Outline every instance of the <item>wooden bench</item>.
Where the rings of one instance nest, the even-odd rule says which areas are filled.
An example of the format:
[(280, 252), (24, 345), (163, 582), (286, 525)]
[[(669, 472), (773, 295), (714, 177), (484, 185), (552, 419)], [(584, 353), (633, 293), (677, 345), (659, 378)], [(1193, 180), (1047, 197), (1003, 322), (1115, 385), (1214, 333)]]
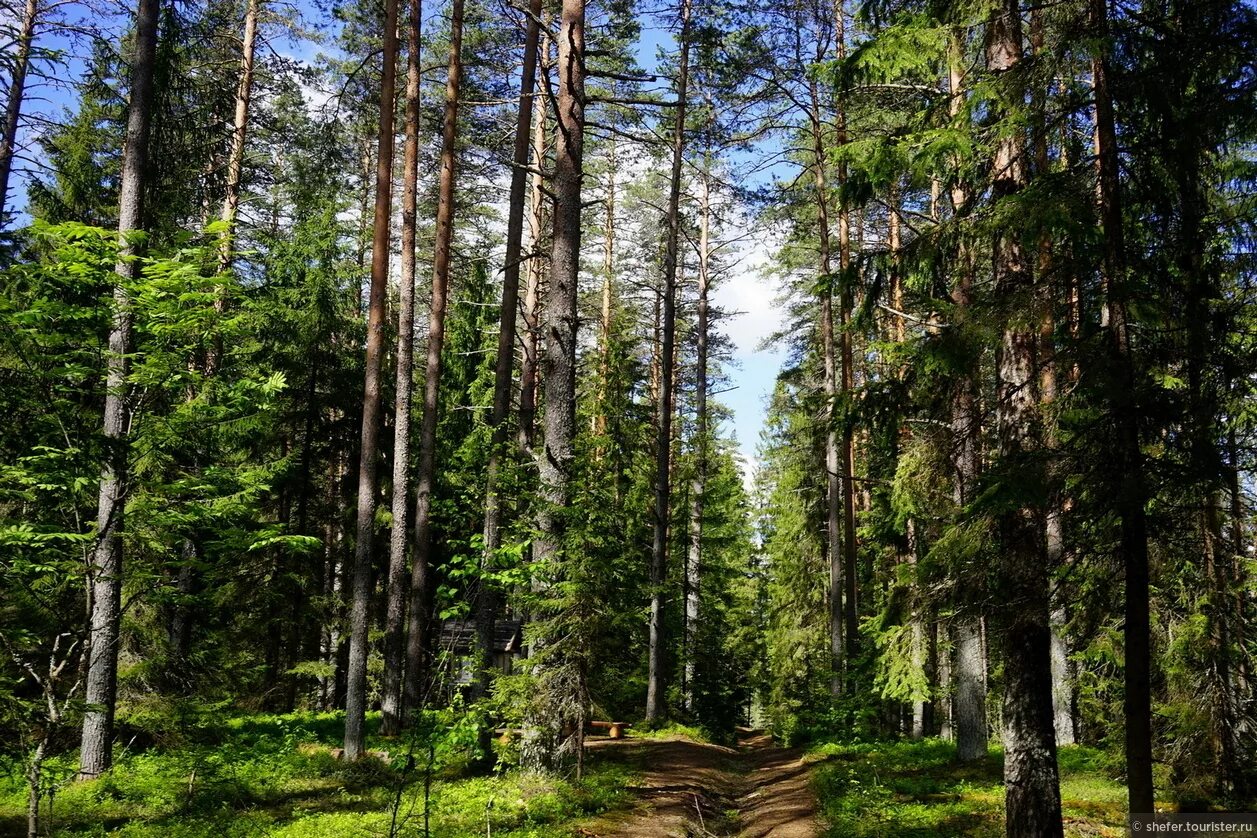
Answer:
[(591, 721), (588, 723), (591, 728), (608, 730), (608, 735), (610, 739), (621, 739), (625, 737), (625, 730), (632, 726), (625, 722), (599, 721)]

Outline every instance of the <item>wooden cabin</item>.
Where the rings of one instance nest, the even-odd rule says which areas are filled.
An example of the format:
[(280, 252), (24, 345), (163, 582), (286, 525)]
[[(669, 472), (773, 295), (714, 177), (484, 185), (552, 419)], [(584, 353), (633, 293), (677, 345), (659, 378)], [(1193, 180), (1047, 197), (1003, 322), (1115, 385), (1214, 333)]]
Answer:
[[(437, 647), (438, 660), (444, 660), (451, 678), (449, 683), (458, 688), (469, 685), (473, 679), (472, 653), (476, 639), (476, 626), (473, 620), (447, 620), (442, 622)], [(493, 642), (493, 665), (501, 674), (511, 674), (516, 659), (521, 655), (523, 643), (522, 624), (519, 620), (500, 620), (495, 623)]]

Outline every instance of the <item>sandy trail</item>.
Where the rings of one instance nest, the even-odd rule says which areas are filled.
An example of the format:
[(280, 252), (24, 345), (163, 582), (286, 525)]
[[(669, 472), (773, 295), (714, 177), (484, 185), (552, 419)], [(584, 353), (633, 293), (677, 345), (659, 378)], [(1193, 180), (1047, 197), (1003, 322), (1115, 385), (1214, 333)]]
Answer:
[(641, 781), (632, 789), (641, 801), (635, 810), (604, 817), (586, 827), (582, 835), (600, 838), (815, 838), (821, 834), (816, 815), (816, 802), (810, 787), (810, 767), (801, 762), (802, 750), (777, 748), (768, 736), (747, 730), (739, 735), (739, 748), (734, 749), (677, 738), (643, 740), (597, 740), (589, 742), (591, 753), (601, 760), (624, 763), (637, 771)]

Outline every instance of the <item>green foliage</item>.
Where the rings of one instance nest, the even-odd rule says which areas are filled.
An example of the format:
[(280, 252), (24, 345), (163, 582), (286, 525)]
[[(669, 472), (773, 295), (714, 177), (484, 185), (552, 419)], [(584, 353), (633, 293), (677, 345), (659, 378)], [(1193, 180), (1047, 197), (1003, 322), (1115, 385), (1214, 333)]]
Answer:
[[(912, 836), (997, 836), (1003, 834), (1003, 794), (1001, 760), (996, 749), (986, 759), (973, 763), (956, 763), (953, 744), (931, 739), (917, 742), (819, 746), (811, 753), (822, 761), (817, 768), (815, 784), (829, 835), (874, 836), (889, 834)], [(1125, 789), (1114, 779), (1099, 750), (1067, 746), (1060, 751), (1061, 787), (1068, 836), (1120, 834), (1125, 825)]]

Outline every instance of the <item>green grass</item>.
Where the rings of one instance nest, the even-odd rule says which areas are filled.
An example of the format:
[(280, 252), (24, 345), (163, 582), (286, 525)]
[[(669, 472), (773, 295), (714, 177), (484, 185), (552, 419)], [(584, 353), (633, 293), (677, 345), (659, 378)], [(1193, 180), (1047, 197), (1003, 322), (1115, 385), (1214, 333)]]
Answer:
[[(119, 753), (113, 771), (92, 782), (65, 782), (54, 796), (53, 819), (57, 835), (72, 838), (109, 835), (130, 838), (237, 838), (260, 836), (299, 838), (388, 835), (397, 788), (402, 785), (398, 836), (423, 835), (423, 785), (421, 772), (411, 772), (402, 783), (407, 743), (368, 736), (368, 748), (390, 752), (390, 764), (372, 759), (349, 765), (334, 759), (330, 750), (339, 745), (343, 722), (336, 713), (238, 717), (190, 731), (178, 741), (144, 751)], [(572, 834), (576, 820), (627, 804), (625, 769), (595, 766), (582, 783), (544, 779), (515, 772), (489, 777), (460, 777), (461, 761), (446, 754), (443, 761), (448, 767), (433, 781), (430, 811), (433, 838), (484, 836), (487, 822), (500, 838), (549, 838)], [(20, 764), (0, 765), (0, 836), (25, 836), (26, 787)], [(47, 771), (55, 778), (68, 778), (75, 767), (73, 753), (50, 761)], [(378, 718), (370, 720), (370, 731), (378, 727)]]
[[(808, 757), (820, 761), (814, 777), (823, 820), (829, 825), (828, 835), (849, 838), (870, 838), (893, 835), (897, 838), (945, 838), (949, 836), (1003, 836), (1002, 752), (993, 748), (984, 760), (965, 764), (956, 763), (953, 744), (936, 739), (917, 742), (817, 746)], [(1061, 788), (1066, 834), (1078, 836), (1122, 836), (1125, 828), (1125, 789), (1113, 776), (1100, 752), (1077, 745), (1060, 749)]]

